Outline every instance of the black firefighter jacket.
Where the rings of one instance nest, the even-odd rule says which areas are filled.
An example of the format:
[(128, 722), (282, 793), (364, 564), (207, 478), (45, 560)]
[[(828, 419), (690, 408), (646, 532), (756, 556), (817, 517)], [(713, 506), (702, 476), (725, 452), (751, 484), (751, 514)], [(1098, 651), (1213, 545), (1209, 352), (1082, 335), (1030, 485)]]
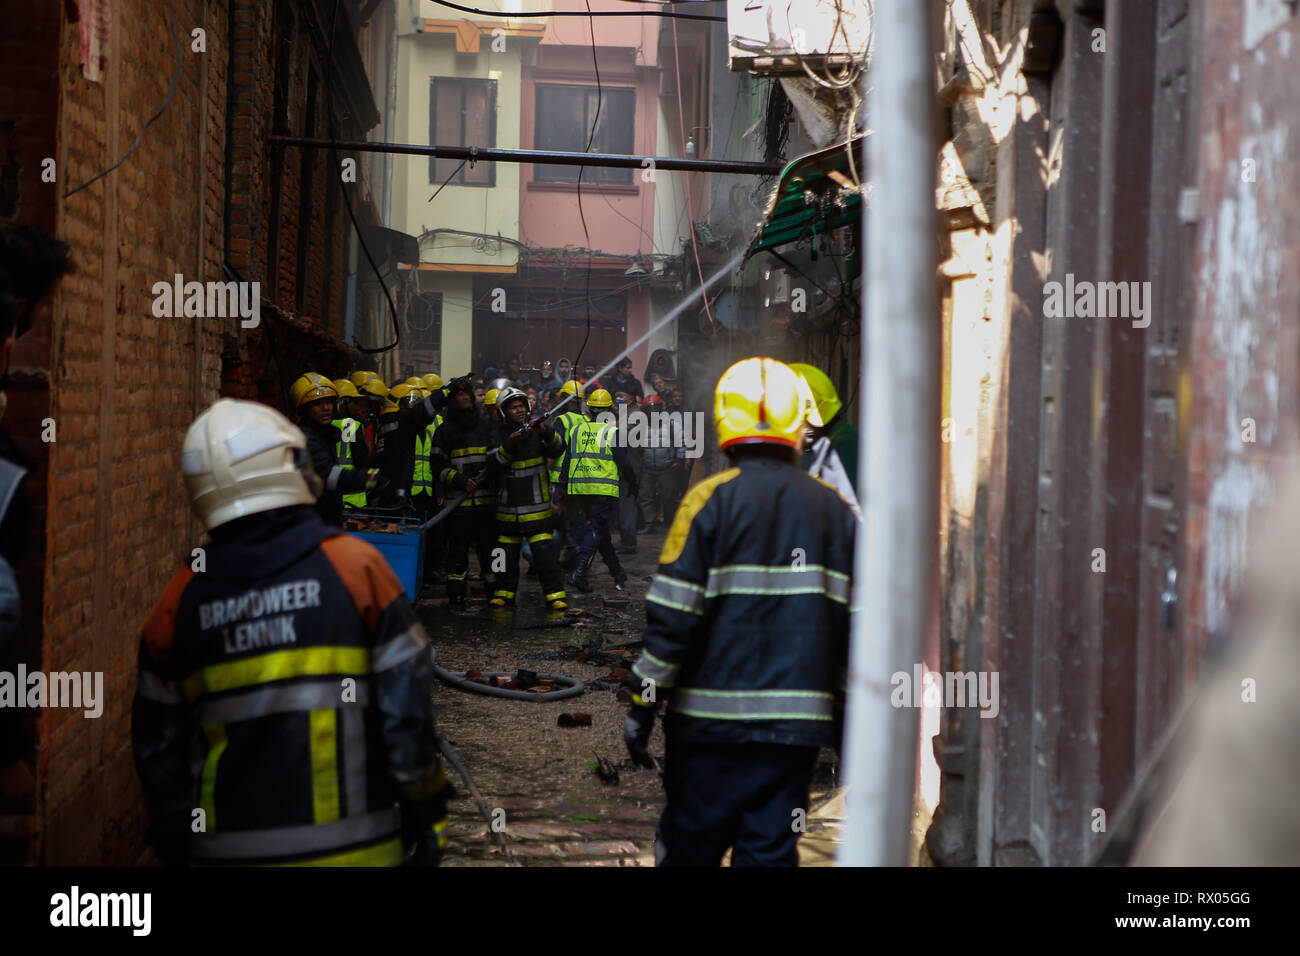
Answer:
[(374, 465), (379, 468), (402, 504), (408, 499), (414, 469), (416, 438), (433, 423), (443, 406), (445, 398), (440, 390), (435, 392), (416, 404), (381, 416), (376, 437)]
[(372, 545), (324, 525), (312, 509), (299, 506), (251, 516), (216, 529), (201, 572), (178, 570), (142, 629), (132, 733), (137, 768), (153, 822), (155, 845), (188, 836), (190, 861), (205, 865), (297, 862), (390, 866), (402, 862), (399, 795), (415, 801), (440, 791), (443, 782), (431, 705), (432, 657), (429, 642), (391, 569)]
[(645, 697), (643, 681), (653, 681), (657, 700), (668, 700), (664, 728), (671, 738), (714, 743), (764, 742), (802, 746), (839, 746), (844, 684), (848, 660), (849, 604), (855, 525), (851, 510), (829, 486), (791, 465), (768, 459), (750, 458), (698, 484), (683, 498), (663, 548), (658, 573), (648, 593), (644, 652), (633, 668), (633, 679)]
[(307, 438), (307, 449), (313, 468), (323, 482), (323, 489), (316, 504), (316, 511), (327, 524), (338, 526), (342, 524), (343, 496), (365, 490), (367, 482), (367, 469), (358, 467), (345, 468), (339, 461), (338, 448), (341, 433), (337, 427), (329, 423), (324, 424), (308, 421), (300, 425)]

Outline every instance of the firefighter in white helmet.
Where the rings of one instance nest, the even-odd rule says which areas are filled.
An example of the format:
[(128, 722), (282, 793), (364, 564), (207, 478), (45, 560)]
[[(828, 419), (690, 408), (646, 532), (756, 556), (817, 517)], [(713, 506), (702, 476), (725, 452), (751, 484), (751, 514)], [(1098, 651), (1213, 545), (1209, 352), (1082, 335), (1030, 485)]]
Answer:
[(199, 558), (177, 571), (142, 629), (132, 730), (135, 759), (151, 820), (150, 839), (164, 864), (229, 864), (396, 865), (404, 862), (404, 838), (413, 863), (437, 864), (445, 841), (445, 795), (431, 706), (432, 658), (429, 641), (393, 573), (375, 547), (324, 523), (313, 507), (322, 483), (310, 464), (304, 434), (278, 412), (260, 403), (223, 399), (202, 412), (185, 437), (180, 464), (195, 513), (211, 535)]

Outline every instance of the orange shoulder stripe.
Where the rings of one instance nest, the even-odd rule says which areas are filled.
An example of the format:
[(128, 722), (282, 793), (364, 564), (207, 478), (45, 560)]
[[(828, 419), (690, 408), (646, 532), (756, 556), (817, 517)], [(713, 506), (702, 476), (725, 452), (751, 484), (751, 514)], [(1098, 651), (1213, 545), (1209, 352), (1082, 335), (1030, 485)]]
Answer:
[(176, 617), (182, 595), (196, 573), (187, 564), (176, 571), (160, 599), (142, 627), (142, 640), (149, 655), (161, 662), (169, 661), (174, 638)]
[(345, 533), (323, 540), (320, 546), (344, 584), (367, 627), (373, 631), (377, 626), (381, 615), (405, 590), (380, 553), (374, 546), (350, 534)]

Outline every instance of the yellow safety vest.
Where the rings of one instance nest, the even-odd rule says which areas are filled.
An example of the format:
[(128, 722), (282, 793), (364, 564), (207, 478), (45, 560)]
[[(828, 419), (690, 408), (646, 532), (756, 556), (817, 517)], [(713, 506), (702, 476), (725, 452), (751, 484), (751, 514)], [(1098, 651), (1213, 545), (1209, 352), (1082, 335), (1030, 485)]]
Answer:
[(619, 494), (619, 471), (611, 450), (618, 429), (612, 423), (587, 420), (574, 425), (568, 432), (568, 447), (566, 455), (568, 464), (567, 495), (605, 495), (617, 498)]
[[(339, 465), (346, 470), (350, 470), (354, 468), (352, 451), (354, 443), (359, 440), (358, 434), (362, 431), (364, 426), (359, 421), (349, 418), (335, 420), (330, 423), (340, 430), (340, 437), (336, 445), (336, 455)], [(362, 491), (343, 495), (342, 499), (345, 508), (365, 508), (367, 504), (366, 492)], [(345, 436), (349, 433), (349, 428), (353, 437), (352, 441), (345, 440)]]
[(432, 496), (434, 488), (431, 460), (432, 435), (427, 428), (415, 436), (414, 460), (411, 489), (410, 493), (412, 497), (423, 494)]

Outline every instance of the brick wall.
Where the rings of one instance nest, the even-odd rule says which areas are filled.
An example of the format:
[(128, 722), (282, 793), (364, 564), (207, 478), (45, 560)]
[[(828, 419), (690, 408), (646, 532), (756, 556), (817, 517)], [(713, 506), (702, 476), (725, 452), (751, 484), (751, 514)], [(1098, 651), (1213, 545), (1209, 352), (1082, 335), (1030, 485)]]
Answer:
[[(44, 864), (129, 863), (143, 859), (143, 816), (130, 747), (129, 722), (139, 627), (171, 574), (199, 538), (178, 473), (179, 444), (196, 410), (218, 396), (220, 328), (205, 320), (154, 317), (152, 285), (181, 272), (188, 282), (220, 279), (224, 140), (224, 5), (214, 0), (184, 0), (170, 5), (146, 0), (113, 2), (107, 68), (99, 84), (84, 79), (78, 61), (78, 24), (66, 24), (60, 48), (60, 186), (82, 183), (119, 158), (164, 99), (179, 65), (179, 80), (171, 102), (132, 156), (112, 173), (59, 205), (59, 233), (72, 245), (78, 272), (62, 284), (55, 308), (52, 413), (58, 425), (58, 442), (51, 446), (49, 557), (46, 566), (44, 669), (104, 672), (105, 698), (103, 717), (92, 721), (73, 710), (45, 710), (40, 730), (38, 774), (42, 795), (42, 839), (35, 853)], [(192, 53), (190, 31), (199, 26), (207, 31), (207, 53)]]
[[(1282, 456), (1296, 449), (1300, 423), (1296, 399), (1300, 346), (1295, 318), (1300, 311), (1300, 230), (1294, 213), (1300, 203), (1295, 138), (1300, 119), (1300, 78), (1285, 66), (1300, 50), (1300, 21), (1293, 17), (1261, 37), (1253, 49), (1246, 49), (1248, 6), (1229, 0), (1205, 0), (1202, 89), (1197, 267), (1199, 275), (1192, 328), (1191, 410), (1186, 567), (1189, 647), (1197, 652), (1228, 637), (1233, 619), (1233, 591), (1241, 581), (1252, 511), (1272, 498), (1272, 471)], [(1245, 418), (1255, 423), (1256, 442), (1242, 441)], [(1188, 661), (1194, 675), (1198, 661)]]

